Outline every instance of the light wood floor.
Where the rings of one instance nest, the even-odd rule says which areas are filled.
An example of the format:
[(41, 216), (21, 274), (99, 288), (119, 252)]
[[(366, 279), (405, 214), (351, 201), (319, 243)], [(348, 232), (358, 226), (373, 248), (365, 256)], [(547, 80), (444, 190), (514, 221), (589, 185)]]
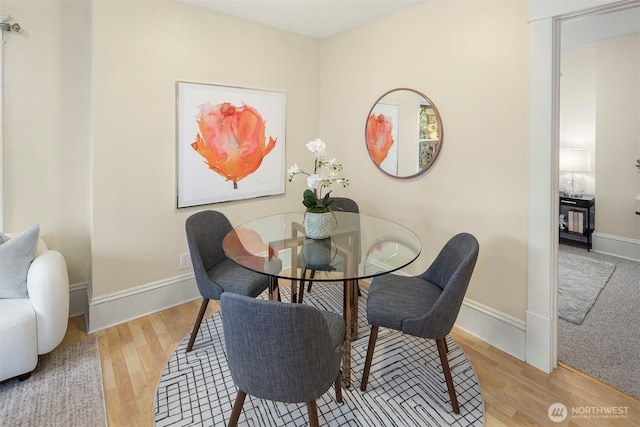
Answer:
[[(640, 426), (640, 402), (563, 367), (548, 375), (530, 366), (460, 330), (454, 330), (452, 334), (468, 356), (478, 376), (485, 403), (487, 426), (548, 425), (579, 426), (600, 426), (606, 425), (627, 426)], [(192, 327), (200, 305), (200, 301), (194, 301), (110, 328), (91, 335), (98, 338), (101, 357), (108, 421), (110, 426), (153, 426), (153, 406), (156, 388), (160, 375), (170, 355)], [(547, 414), (549, 406), (557, 402), (563, 403), (571, 413), (573, 407), (584, 412), (615, 407), (628, 412), (625, 419), (598, 418), (569, 418), (561, 424), (552, 423)], [(65, 346), (90, 337), (86, 333), (84, 316), (71, 318), (65, 339), (61, 345)], [(219, 306), (212, 300), (207, 315), (213, 313)]]

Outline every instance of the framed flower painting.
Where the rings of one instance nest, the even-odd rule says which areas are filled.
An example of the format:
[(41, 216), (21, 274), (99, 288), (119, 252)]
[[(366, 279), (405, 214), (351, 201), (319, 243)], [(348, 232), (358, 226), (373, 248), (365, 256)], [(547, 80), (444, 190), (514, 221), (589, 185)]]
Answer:
[(177, 110), (177, 207), (181, 208), (285, 193), (285, 130), (286, 94), (278, 92), (178, 81), (176, 85)]

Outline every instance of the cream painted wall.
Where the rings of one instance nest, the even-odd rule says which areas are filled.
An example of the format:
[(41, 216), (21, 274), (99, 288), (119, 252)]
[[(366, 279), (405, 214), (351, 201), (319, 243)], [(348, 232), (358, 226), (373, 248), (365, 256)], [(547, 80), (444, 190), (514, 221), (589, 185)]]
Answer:
[(41, 236), (50, 247), (63, 253), (68, 266), (71, 284), (89, 281), (91, 242), (90, 194), (91, 190), (91, 134), (90, 85), (91, 10), (89, 2), (73, 1), (5, 1), (0, 4), (2, 13), (9, 14), (23, 27), (21, 33), (5, 32), (5, 89), (4, 133), (5, 139), (5, 230), (21, 231), (38, 222), (41, 227)]
[[(591, 154), (591, 173), (584, 172), (580, 173), (586, 180), (585, 194), (596, 194), (595, 164), (596, 160), (596, 55), (595, 47), (561, 53), (560, 105), (560, 148), (588, 149)], [(559, 175), (560, 189), (566, 171), (560, 171)]]
[(287, 138), (291, 153), (302, 156), (305, 142), (317, 135), (319, 104), (319, 41), (244, 22), (172, 1), (100, 2), (58, 0), (54, 1), (2, 1), (2, 12), (12, 15), (24, 27), (20, 34), (6, 33), (5, 62), (5, 229), (19, 231), (38, 221), (48, 245), (64, 253), (72, 283), (91, 281), (94, 297), (114, 293), (185, 272), (178, 270), (178, 254), (187, 251), (183, 228), (186, 217), (197, 210), (212, 208), (226, 212), (235, 224), (256, 214), (297, 207), (296, 195), (275, 197), (180, 210), (175, 210), (175, 80), (187, 80), (287, 92)]
[(614, 236), (640, 240), (640, 223), (634, 209), (634, 198), (640, 191), (640, 179), (634, 166), (635, 159), (640, 158), (640, 81), (640, 35), (608, 39), (588, 48), (563, 53), (561, 61), (560, 136), (561, 147), (586, 148), (592, 151), (592, 173), (582, 174), (587, 177), (587, 194), (596, 194), (596, 231)]
[(597, 151), (596, 175), (597, 179), (596, 206), (597, 232), (634, 239), (640, 239), (640, 217), (635, 214), (634, 198), (640, 193), (640, 177), (634, 164), (640, 156), (640, 35), (635, 35), (611, 39), (598, 43), (596, 48), (597, 56), (597, 119), (596, 123)]
[[(480, 256), (467, 296), (481, 303), (523, 320), (527, 304), (528, 158), (529, 47), (528, 3), (516, 1), (429, 2), (322, 41), (321, 134), (343, 162), (345, 171), (351, 180), (351, 187), (340, 193), (357, 199), (363, 212), (392, 219), (415, 230), (423, 242), (423, 253), (407, 272), (414, 273), (426, 268), (446, 241), (456, 232), (467, 231), (476, 235), (480, 243)], [(435, 165), (421, 176), (408, 180), (393, 179), (380, 172), (368, 158), (364, 140), (364, 127), (368, 111), (381, 94), (394, 87), (413, 87), (429, 96), (441, 112), (444, 129), (444, 145)]]
[(175, 184), (175, 81), (182, 80), (287, 92), (287, 162), (299, 161), (303, 154), (309, 160), (304, 144), (317, 135), (319, 111), (320, 69), (319, 41), (253, 24), (180, 3), (157, 1), (97, 2), (93, 5), (93, 45), (92, 70), (94, 153), (93, 188), (93, 296), (106, 295), (177, 275), (179, 254), (188, 251), (184, 231), (184, 222), (189, 215), (204, 209), (217, 209), (227, 214), (234, 225), (259, 215), (300, 208), (298, 193), (177, 210)]
[[(335, 193), (357, 198), (364, 212), (392, 218), (415, 229), (423, 241), (423, 254), (408, 272), (423, 270), (450, 236), (464, 229), (477, 235), (482, 249), (468, 297), (523, 320), (527, 302), (527, 242), (529, 29), (526, 2), (430, 2), (321, 42), (169, 1), (95, 2), (89, 10), (90, 18), (62, 13), (74, 4), (87, 13), (86, 3), (58, 1), (40, 2), (3, 2), (3, 12), (16, 16), (25, 30), (20, 52), (29, 52), (15, 66), (6, 61), (12, 77), (5, 90), (23, 95), (8, 124), (10, 161), (7, 184), (21, 189), (8, 192), (8, 220), (14, 229), (25, 228), (37, 218), (45, 218), (53, 231), (49, 243), (62, 249), (62, 237), (76, 251), (69, 255), (78, 281), (87, 276), (92, 263), (93, 297), (109, 295), (180, 274), (177, 255), (187, 250), (183, 226), (189, 214), (208, 208), (221, 209), (236, 224), (260, 214), (299, 208), (303, 184), (286, 184), (287, 195), (180, 210), (175, 209), (175, 80), (187, 80), (287, 92), (287, 165), (296, 162), (305, 168), (311, 160), (304, 144), (317, 135), (328, 141), (330, 154), (341, 160), (352, 185)], [(425, 175), (409, 180), (391, 179), (375, 168), (365, 151), (364, 134), (365, 118), (374, 101), (389, 88), (408, 86), (426, 93), (439, 108), (444, 124), (444, 147), (435, 165)], [(89, 43), (90, 51), (68, 58), (67, 45)], [(10, 129), (25, 131), (36, 150), (29, 149)], [(78, 83), (72, 96), (61, 92), (60, 81)], [(26, 119), (35, 109), (39, 126)], [(425, 28), (430, 28), (424, 48), (417, 41), (425, 38)], [(62, 202), (50, 203), (54, 195), (64, 195)]]

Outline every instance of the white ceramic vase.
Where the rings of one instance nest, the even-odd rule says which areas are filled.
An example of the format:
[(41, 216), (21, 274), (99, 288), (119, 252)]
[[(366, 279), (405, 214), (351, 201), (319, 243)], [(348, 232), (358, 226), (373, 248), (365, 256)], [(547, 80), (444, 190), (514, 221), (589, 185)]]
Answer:
[(316, 213), (306, 212), (304, 219), (305, 233), (308, 238), (315, 239), (322, 239), (330, 237), (332, 212)]
[(330, 237), (325, 239), (315, 239), (311, 242), (307, 242), (303, 247), (303, 258), (306, 267), (321, 266), (327, 265), (331, 262), (332, 256), (331, 245), (331, 241)]

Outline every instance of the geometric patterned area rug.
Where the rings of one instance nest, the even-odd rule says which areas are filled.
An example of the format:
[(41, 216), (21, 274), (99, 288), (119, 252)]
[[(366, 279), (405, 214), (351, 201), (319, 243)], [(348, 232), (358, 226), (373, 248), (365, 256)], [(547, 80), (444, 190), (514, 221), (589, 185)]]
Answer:
[[(484, 426), (484, 405), (477, 377), (469, 361), (454, 339), (447, 337), (449, 361), (460, 407), (460, 414), (453, 413), (436, 346), (435, 341), (416, 338), (385, 328), (380, 328), (375, 350), (367, 391), (363, 392), (359, 389), (370, 330), (366, 320), (366, 290), (362, 288), (362, 295), (359, 299), (359, 320), (358, 339), (352, 343), (351, 386), (343, 391), (343, 404), (337, 404), (333, 386), (317, 400), (320, 426)], [(220, 312), (216, 312), (203, 321), (192, 352), (185, 353), (190, 334), (185, 337), (171, 356), (160, 378), (156, 394), (154, 419), (157, 426), (224, 426), (229, 418), (237, 391), (228, 370)], [(308, 418), (305, 404), (288, 404), (264, 400), (247, 395), (239, 421), (239, 425), (260, 426), (308, 426)], [(304, 299), (307, 305), (342, 313), (342, 284), (316, 282)], [(287, 289), (281, 287), (282, 301), (289, 301)]]

